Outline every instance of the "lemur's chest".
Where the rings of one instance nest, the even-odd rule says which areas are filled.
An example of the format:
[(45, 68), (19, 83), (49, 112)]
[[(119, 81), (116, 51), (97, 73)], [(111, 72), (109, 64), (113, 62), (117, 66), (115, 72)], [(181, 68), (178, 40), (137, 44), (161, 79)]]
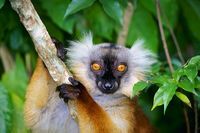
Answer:
[(133, 132), (134, 122), (134, 108), (132, 103), (129, 99), (129, 98), (113, 99), (113, 100), (109, 98), (107, 100), (107, 97), (100, 96), (98, 97), (93, 97), (93, 101), (85, 101), (82, 99), (79, 101), (77, 101), (78, 116), (79, 122), (80, 132), (84, 132), (89, 133), (87, 132), (94, 133), (107, 133), (105, 132), (114, 133), (119, 133), (123, 132), (124, 133), (128, 133)]

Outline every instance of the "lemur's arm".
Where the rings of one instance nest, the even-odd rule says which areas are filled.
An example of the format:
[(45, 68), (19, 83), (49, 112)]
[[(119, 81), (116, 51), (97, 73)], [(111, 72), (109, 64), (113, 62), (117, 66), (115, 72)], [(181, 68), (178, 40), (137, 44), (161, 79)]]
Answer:
[[(37, 61), (37, 66), (29, 83), (26, 95), (26, 99), (24, 109), (25, 121), (27, 126), (32, 129), (33, 132), (63, 132), (70, 131), (66, 126), (68, 125), (74, 128), (76, 128), (72, 130), (75, 132), (79, 132), (78, 125), (71, 117), (68, 106), (63, 100), (59, 98), (59, 93), (60, 92), (56, 91), (57, 85), (52, 78), (49, 73), (46, 67), (40, 58), (38, 58)], [(54, 39), (51, 40), (55, 43), (57, 50), (57, 55), (63, 60), (66, 53), (66, 51), (62, 45), (61, 43)]]

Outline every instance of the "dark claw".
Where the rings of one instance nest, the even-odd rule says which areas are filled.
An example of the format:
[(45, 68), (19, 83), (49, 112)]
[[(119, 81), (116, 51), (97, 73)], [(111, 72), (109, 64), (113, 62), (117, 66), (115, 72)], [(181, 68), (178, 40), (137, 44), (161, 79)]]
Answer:
[(59, 93), (59, 97), (64, 99), (64, 101), (67, 101), (69, 99), (74, 99), (78, 97), (81, 91), (76, 87), (68, 84), (63, 84), (57, 87), (57, 91), (61, 92)]
[(73, 78), (71, 77), (68, 78), (68, 80), (73, 84), (71, 85), (78, 86), (79, 84), (79, 82)]
[(52, 41), (55, 45), (57, 49), (57, 55), (63, 62), (64, 60), (64, 58), (67, 53), (67, 50), (65, 49), (63, 44), (59, 41), (54, 38), (52, 38)]

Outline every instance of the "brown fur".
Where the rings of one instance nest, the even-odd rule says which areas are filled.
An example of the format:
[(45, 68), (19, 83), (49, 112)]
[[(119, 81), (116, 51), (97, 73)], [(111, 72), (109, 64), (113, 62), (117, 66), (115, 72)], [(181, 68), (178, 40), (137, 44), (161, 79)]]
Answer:
[(37, 62), (37, 66), (29, 84), (28, 87), (26, 95), (26, 99), (24, 111), (25, 115), (25, 121), (28, 126), (32, 126), (36, 124), (34, 123), (38, 123), (37, 122), (36, 118), (39, 117), (38, 114), (39, 110), (43, 107), (46, 106), (47, 102), (48, 95), (49, 93), (49, 89), (53, 87), (52, 86), (48, 86), (48, 81), (52, 81), (51, 77), (49, 77), (49, 75), (48, 71), (44, 66), (40, 58), (38, 58)]
[(78, 96), (77, 102), (78, 116), (80, 129), (81, 133), (90, 133), (94, 132), (95, 133), (104, 133), (113, 132), (117, 133), (119, 129), (118, 129), (109, 116), (98, 104), (94, 101), (84, 88), (83, 88), (81, 92), (81, 94), (79, 98)]
[[(80, 133), (127, 133), (154, 133), (155, 131), (151, 126), (148, 119), (143, 112), (137, 103), (137, 99), (135, 97), (132, 101), (127, 97), (113, 103), (103, 104), (99, 104), (93, 100), (93, 99), (84, 88), (81, 91), (81, 95), (76, 99), (78, 116), (78, 121)], [(58, 96), (55, 91), (56, 85), (49, 74), (47, 70), (40, 59), (38, 59), (37, 67), (31, 79), (27, 92), (26, 96), (25, 109), (24, 111), (25, 115), (25, 121), (27, 125), (31, 128), (36, 124), (43, 118), (42, 113), (44, 108), (50, 110), (53, 108), (54, 104), (48, 105), (49, 100), (50, 99), (61, 100)], [(47, 104), (49, 108), (46, 108)]]

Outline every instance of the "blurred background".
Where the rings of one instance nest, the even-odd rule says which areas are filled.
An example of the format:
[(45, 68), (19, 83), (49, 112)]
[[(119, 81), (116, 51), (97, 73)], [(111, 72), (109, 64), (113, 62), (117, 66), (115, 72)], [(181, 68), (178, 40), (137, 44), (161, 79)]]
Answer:
[[(4, 0), (0, 0), (0, 133), (23, 133), (30, 132), (25, 126), (23, 118), (23, 107), (25, 99), (26, 89), (30, 78), (35, 68), (37, 56), (33, 43), (27, 31), (21, 23), (17, 14), (11, 7), (9, 1)], [(68, 44), (67, 40), (72, 40), (80, 38), (82, 33), (91, 31), (93, 34), (94, 42), (95, 44), (105, 42), (116, 43), (120, 31), (123, 25), (123, 16), (129, 0), (56, 0), (31, 0), (35, 8), (51, 36), (56, 38), (60, 41), (64, 43), (67, 48)], [(160, 3), (168, 19), (170, 25), (175, 34), (185, 60), (186, 61), (193, 56), (200, 54), (200, 0), (160, 0)], [(158, 23), (155, 0), (130, 0), (134, 4), (134, 9), (125, 44), (127, 47), (131, 47), (134, 41), (139, 38), (144, 39), (146, 48), (149, 49), (158, 55), (158, 63), (154, 66), (153, 71), (155, 73), (161, 73), (170, 74), (170, 72), (166, 59), (161, 39)], [(139, 96), (139, 103), (145, 112), (149, 117), (152, 124), (162, 133), (169, 133), (186, 132), (186, 128), (182, 105), (181, 101), (175, 98), (171, 101), (164, 116), (163, 107), (158, 107), (152, 111), (151, 110), (153, 103), (153, 97), (157, 89), (157, 86), (150, 86), (149, 88), (144, 90)], [(164, 28), (165, 37), (167, 42), (169, 51), (174, 69), (182, 66), (180, 61), (173, 41), (166, 23), (164, 22), (162, 16), (162, 24)], [(193, 108), (186, 107), (190, 122), (191, 132), (194, 132), (194, 112)], [(189, 98), (193, 105), (193, 99), (191, 94), (184, 92)], [(198, 112), (200, 108), (200, 98), (197, 96), (198, 108)]]

